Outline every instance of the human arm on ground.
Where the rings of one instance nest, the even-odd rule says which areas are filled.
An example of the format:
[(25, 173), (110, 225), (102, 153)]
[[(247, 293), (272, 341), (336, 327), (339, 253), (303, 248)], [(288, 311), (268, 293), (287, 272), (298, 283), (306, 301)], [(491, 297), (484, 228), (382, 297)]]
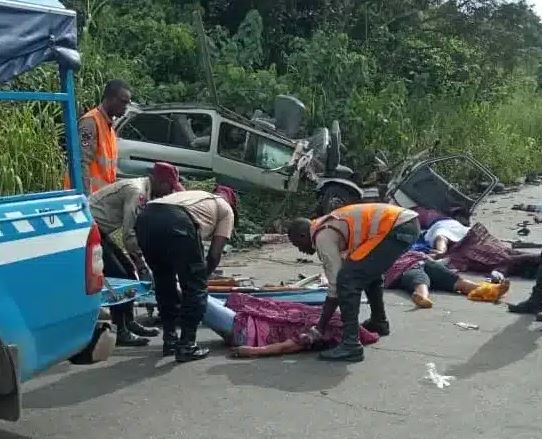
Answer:
[(293, 339), (289, 339), (283, 342), (277, 343), (259, 347), (243, 346), (237, 347), (232, 349), (232, 354), (237, 357), (261, 357), (296, 353), (307, 349), (305, 347), (297, 343)]
[(82, 157), (82, 170), (84, 189), (86, 195), (91, 194), (90, 173), (90, 164), (95, 160), (97, 148), (97, 129), (95, 121), (91, 118), (82, 118), (79, 124), (79, 129)]
[(217, 223), (213, 235), (207, 258), (207, 268), (208, 274), (212, 274), (219, 264), (224, 247), (232, 234), (234, 226), (234, 214), (232, 209), (224, 199), (218, 197), (217, 202)]
[(430, 255), (435, 259), (441, 258), (441, 257), (445, 255), (448, 249), (448, 244), (449, 240), (445, 237), (441, 235), (440, 235), (435, 238), (432, 251), (431, 250)]

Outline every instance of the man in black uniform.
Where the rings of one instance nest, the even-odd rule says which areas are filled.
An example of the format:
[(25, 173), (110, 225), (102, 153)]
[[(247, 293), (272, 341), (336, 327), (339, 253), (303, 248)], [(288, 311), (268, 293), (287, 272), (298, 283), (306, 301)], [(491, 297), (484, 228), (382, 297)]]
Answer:
[[(136, 228), (137, 239), (153, 275), (157, 302), (163, 324), (164, 334), (163, 356), (175, 354), (177, 362), (185, 362), (204, 358), (208, 355), (209, 349), (199, 347), (196, 343), (196, 330), (206, 310), (208, 277), (218, 266), (224, 246), (233, 232), (237, 199), (232, 189), (220, 185), (213, 194), (203, 191), (192, 191), (178, 192), (150, 202), (138, 218)], [(180, 302), (181, 335), (178, 339), (175, 323), (179, 313), (177, 306)], [(202, 240), (211, 240), (209, 252), (204, 256)], [(183, 295), (179, 296), (177, 280)]]

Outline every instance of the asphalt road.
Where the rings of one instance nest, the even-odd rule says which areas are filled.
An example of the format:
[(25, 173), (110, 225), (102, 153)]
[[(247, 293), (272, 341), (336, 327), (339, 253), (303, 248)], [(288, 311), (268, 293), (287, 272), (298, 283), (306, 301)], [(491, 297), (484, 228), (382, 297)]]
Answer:
[[(0, 423), (0, 439), (91, 438), (140, 439), (191, 438), (221, 439), (260, 438), (390, 438), (444, 439), (471, 438), (514, 439), (542, 438), (540, 415), (542, 382), (541, 378), (542, 351), (539, 346), (542, 332), (531, 316), (521, 317), (507, 313), (505, 305), (479, 304), (454, 295), (438, 294), (433, 310), (415, 310), (405, 295), (391, 291), (385, 295), (393, 333), (366, 350), (366, 361), (356, 364), (327, 363), (318, 361), (313, 353), (258, 360), (229, 360), (219, 338), (203, 328), (200, 339), (212, 347), (212, 355), (204, 361), (181, 365), (162, 359), (158, 340), (144, 349), (118, 349), (108, 362), (91, 366), (62, 364), (24, 385), (24, 417), (18, 424)], [(295, 264), (299, 254), (287, 245), (278, 245), (225, 259), (226, 272), (254, 276), (262, 282), (288, 280), (298, 275), (318, 273), (319, 264)], [(479, 219), (501, 238), (515, 238), (515, 223), (528, 218), (526, 213), (509, 211), (511, 204), (520, 202), (535, 203), (542, 188), (531, 187), (519, 193), (491, 198), (480, 210)], [(448, 388), (441, 389), (424, 379), (427, 362), (434, 362), (440, 373), (457, 377)], [(514, 280), (509, 301), (523, 299), (531, 286), (529, 281)], [(480, 330), (463, 330), (453, 324), (459, 321), (476, 323)], [(542, 242), (542, 227), (533, 227), (529, 240)], [(366, 305), (362, 310), (363, 317), (369, 314)]]

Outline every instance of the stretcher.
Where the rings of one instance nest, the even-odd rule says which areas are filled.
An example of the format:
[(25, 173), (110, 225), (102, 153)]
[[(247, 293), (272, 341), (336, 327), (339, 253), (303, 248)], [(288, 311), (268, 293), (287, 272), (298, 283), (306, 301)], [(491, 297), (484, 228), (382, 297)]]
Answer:
[[(133, 301), (135, 306), (147, 308), (149, 311), (156, 307), (156, 299), (150, 282), (125, 279), (107, 278), (106, 285), (102, 291), (102, 307), (108, 307)], [(211, 287), (209, 293), (213, 297), (225, 301), (231, 292), (242, 292), (256, 297), (301, 303), (309, 305), (320, 305), (324, 302), (328, 289), (323, 287), (298, 289), (293, 290), (289, 287), (285, 286), (283, 287), (259, 288), (233, 287), (226, 291), (221, 288), (218, 290)]]

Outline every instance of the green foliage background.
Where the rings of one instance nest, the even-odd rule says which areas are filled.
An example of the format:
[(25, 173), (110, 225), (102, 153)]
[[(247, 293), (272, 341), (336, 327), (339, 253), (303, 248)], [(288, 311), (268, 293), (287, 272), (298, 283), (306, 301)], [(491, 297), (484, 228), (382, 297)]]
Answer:
[[(349, 165), (362, 174), (369, 172), (375, 149), (385, 149), (395, 161), (421, 149), (433, 147), (436, 153), (466, 151), (484, 162), (507, 184), (530, 172), (542, 170), (542, 98), (539, 92), (541, 76), (542, 23), (525, 2), (508, 3), (496, 0), (279, 0), (210, 0), (198, 2), (166, 0), (67, 0), (65, 5), (77, 10), (83, 65), (77, 77), (78, 103), (82, 111), (98, 103), (105, 81), (119, 77), (132, 84), (137, 102), (209, 101), (192, 15), (193, 7), (201, 7), (214, 68), (214, 75), (221, 104), (249, 116), (257, 107), (270, 112), (275, 95), (288, 92), (300, 98), (307, 106), (306, 132), (318, 126), (329, 126), (333, 118), (341, 121)], [(55, 153), (63, 136), (57, 126), (59, 110), (53, 106), (4, 107), (0, 107), (0, 191), (7, 194), (59, 185), (62, 163), (62, 154)], [(23, 76), (9, 87), (46, 89), (56, 84), (55, 72), (46, 66)], [(21, 157), (32, 150), (37, 155), (33, 161)]]

